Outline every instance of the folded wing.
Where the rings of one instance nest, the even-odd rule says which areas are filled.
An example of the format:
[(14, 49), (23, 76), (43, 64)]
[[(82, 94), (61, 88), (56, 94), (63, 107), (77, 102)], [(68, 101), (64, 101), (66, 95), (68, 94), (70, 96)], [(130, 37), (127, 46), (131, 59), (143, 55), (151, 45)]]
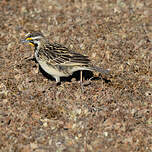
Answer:
[(76, 65), (88, 65), (90, 63), (90, 59), (89, 61), (88, 56), (85, 56), (78, 53), (76, 53), (61, 45), (56, 43), (52, 44), (50, 44), (46, 45), (45, 49), (42, 51), (44, 51), (43, 54), (45, 54), (45, 55), (48, 59), (48, 64), (57, 65), (71, 66)]

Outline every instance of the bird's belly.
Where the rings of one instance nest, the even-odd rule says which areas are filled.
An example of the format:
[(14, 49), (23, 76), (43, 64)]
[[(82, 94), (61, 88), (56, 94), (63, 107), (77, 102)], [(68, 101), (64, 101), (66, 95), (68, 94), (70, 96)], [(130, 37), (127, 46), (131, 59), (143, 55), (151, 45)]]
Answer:
[(49, 65), (45, 62), (43, 61), (39, 61), (39, 63), (42, 69), (47, 73), (53, 76), (57, 76), (62, 77), (69, 76), (63, 71), (58, 69), (57, 67)]

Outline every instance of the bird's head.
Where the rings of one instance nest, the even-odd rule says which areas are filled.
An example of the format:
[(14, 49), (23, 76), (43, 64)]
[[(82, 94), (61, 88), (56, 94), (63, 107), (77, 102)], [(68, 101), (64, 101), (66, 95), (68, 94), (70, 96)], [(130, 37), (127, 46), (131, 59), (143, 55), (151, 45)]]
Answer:
[(32, 32), (34, 33), (30, 33), (26, 35), (24, 40), (21, 41), (24, 43), (28, 43), (33, 46), (35, 47), (39, 46), (41, 42), (44, 38), (43, 34), (40, 32)]

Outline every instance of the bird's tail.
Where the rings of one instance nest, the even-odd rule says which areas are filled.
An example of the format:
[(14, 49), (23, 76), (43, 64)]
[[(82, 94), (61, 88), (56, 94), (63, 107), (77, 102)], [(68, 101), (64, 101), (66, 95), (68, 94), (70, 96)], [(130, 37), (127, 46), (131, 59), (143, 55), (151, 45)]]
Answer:
[(72, 71), (69, 71), (72, 73), (79, 70), (83, 70), (96, 71), (103, 74), (109, 74), (110, 72), (110, 71), (96, 66), (90, 65), (85, 66), (87, 65), (83, 66), (77, 66), (72, 69)]
[(92, 66), (92, 65), (88, 67), (88, 70), (92, 71), (96, 71), (101, 73), (104, 74), (109, 74), (111, 72), (107, 69), (104, 69), (96, 66)]

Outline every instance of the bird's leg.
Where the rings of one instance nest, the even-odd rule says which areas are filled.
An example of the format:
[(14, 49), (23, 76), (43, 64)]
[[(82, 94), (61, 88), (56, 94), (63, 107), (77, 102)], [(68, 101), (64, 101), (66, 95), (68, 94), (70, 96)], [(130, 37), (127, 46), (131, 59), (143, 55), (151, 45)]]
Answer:
[(60, 79), (60, 77), (55, 77), (56, 81), (56, 84), (57, 86), (61, 84)]
[(81, 69), (80, 74), (80, 84), (81, 90), (83, 93), (83, 71)]

